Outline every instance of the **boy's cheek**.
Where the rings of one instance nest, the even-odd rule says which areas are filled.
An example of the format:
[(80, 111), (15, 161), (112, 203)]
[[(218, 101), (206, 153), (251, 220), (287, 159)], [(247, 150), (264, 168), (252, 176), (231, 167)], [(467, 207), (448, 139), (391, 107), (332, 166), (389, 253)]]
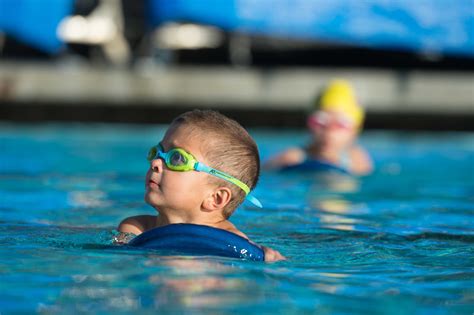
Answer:
[(145, 175), (145, 183), (147, 186), (147, 184), (151, 177), (151, 169), (149, 168)]

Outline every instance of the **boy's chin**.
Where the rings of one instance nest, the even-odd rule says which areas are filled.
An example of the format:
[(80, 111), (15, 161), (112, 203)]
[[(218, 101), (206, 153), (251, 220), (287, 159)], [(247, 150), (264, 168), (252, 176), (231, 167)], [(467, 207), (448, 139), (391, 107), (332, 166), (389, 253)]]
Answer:
[(162, 204), (161, 199), (152, 192), (148, 191), (145, 192), (144, 198), (145, 202), (153, 207), (159, 206)]

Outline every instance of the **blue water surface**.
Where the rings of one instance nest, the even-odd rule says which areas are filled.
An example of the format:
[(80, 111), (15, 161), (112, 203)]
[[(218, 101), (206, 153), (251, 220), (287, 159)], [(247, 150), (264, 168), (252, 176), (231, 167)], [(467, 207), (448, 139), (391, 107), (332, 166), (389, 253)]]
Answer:
[[(434, 133), (366, 132), (360, 140), (371, 152), (378, 169), (373, 175), (360, 178), (339, 174), (290, 173), (264, 172), (255, 193), (265, 206), (262, 210), (244, 203), (231, 220), (254, 241), (277, 249), (289, 258), (286, 262), (258, 263), (218, 257), (188, 257), (110, 247), (114, 229), (123, 217), (139, 214), (154, 214), (154, 210), (143, 202), (144, 177), (147, 167), (145, 156), (148, 148), (159, 141), (164, 134), (165, 126), (53, 124), (28, 125), (0, 123), (0, 288), (0, 313), (97, 313), (112, 314), (126, 312), (188, 314), (302, 314), (473, 314), (474, 303), (474, 133)], [(251, 133), (258, 142), (263, 160), (286, 147), (303, 144), (306, 138), (304, 131), (252, 129)]]

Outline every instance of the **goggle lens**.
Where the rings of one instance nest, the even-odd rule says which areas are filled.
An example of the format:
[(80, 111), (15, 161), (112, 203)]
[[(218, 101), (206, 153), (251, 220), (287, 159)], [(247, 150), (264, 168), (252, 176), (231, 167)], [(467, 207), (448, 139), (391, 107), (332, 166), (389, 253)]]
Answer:
[(189, 156), (181, 149), (177, 148), (173, 149), (166, 153), (160, 153), (164, 149), (154, 146), (149, 151), (147, 157), (147, 161), (151, 162), (155, 159), (162, 157), (165, 164), (169, 169), (176, 171), (189, 171), (194, 169), (194, 165), (192, 162), (192, 155), (191, 157), (191, 161)]
[(157, 149), (155, 145), (154, 147), (150, 148), (150, 149), (147, 156), (147, 160), (150, 162), (156, 158), (157, 154)]
[(188, 161), (187, 157), (178, 150), (174, 149), (169, 152), (169, 155), (168, 164), (167, 166), (171, 168), (172, 167), (183, 167), (181, 166), (187, 165)]

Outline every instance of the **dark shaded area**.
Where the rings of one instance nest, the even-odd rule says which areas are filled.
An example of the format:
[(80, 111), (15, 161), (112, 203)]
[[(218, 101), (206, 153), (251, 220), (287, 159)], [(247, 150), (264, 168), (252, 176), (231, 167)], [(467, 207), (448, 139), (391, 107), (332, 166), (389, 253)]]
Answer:
[(3, 45), (0, 50), (0, 56), (3, 61), (7, 59), (14, 60), (18, 59), (21, 60), (53, 60), (55, 56), (46, 53), (42, 51), (24, 43), (21, 41), (17, 40), (10, 36), (5, 36), (5, 40)]
[(124, 16), (124, 35), (128, 42), (132, 51), (136, 54), (139, 52), (141, 44), (149, 29), (146, 17), (144, 15), (145, 12), (147, 12), (148, 2), (144, 0), (122, 0), (122, 5)]
[[(262, 43), (249, 49), (250, 63), (243, 66), (259, 68), (288, 67), (302, 67), (323, 68), (327, 67), (338, 68), (351, 68), (417, 70), (474, 71), (474, 58), (449, 55), (423, 54), (407, 51), (385, 50), (346, 46), (331, 46), (311, 45), (292, 47), (290, 43), (282, 47)], [(0, 57), (5, 60), (11, 59), (20, 60), (53, 60), (65, 55), (70, 54), (91, 58), (91, 51), (101, 51), (95, 46), (76, 44), (69, 44), (59, 56), (49, 55), (10, 37), (6, 36), (4, 47), (0, 52)], [(171, 52), (174, 65), (228, 65), (232, 64), (228, 37), (221, 47), (213, 49), (179, 50)], [(126, 37), (131, 47), (134, 58), (143, 57), (152, 52), (152, 48), (145, 45), (143, 39), (146, 34), (145, 29), (147, 25), (134, 23), (137, 17), (131, 9), (129, 13), (125, 15), (125, 22), (135, 26), (127, 28)]]
[[(198, 107), (211, 108), (237, 120), (245, 126), (250, 127), (256, 126), (305, 128), (306, 112), (300, 109), (292, 110), (272, 109), (270, 116), (267, 108), (243, 108), (236, 106), (225, 108), (214, 108), (206, 106), (183, 104), (179, 106), (168, 104), (118, 105), (106, 105), (102, 103), (72, 104), (41, 104), (2, 102), (0, 106), (0, 120), (22, 122), (60, 121), (89, 122), (132, 123), (161, 123), (165, 124), (169, 123), (179, 114)], [(366, 129), (426, 130), (435, 131), (474, 131), (474, 115), (411, 113), (388, 113), (368, 112), (365, 125)]]
[[(385, 50), (351, 46), (342, 46), (315, 44), (295, 44), (295, 47), (291, 47), (291, 43), (286, 42), (282, 47), (261, 43), (255, 47), (250, 47), (250, 56), (251, 62), (249, 66), (261, 68), (280, 67), (324, 67), (343, 68), (347, 67), (356, 68), (387, 68), (406, 69), (474, 71), (474, 58), (462, 56), (430, 54), (422, 54), (410, 51), (398, 50)], [(179, 50), (174, 53), (174, 57), (177, 64), (204, 65), (227, 65), (231, 63), (229, 49), (229, 41), (228, 37), (223, 46), (215, 49)]]
[(349, 47), (347, 48), (331, 48), (308, 50), (296, 50), (289, 52), (278, 53), (280, 52), (263, 51), (256, 53), (253, 58), (255, 64), (268, 66), (274, 64), (294, 66), (318, 66), (341, 67), (380, 68), (415, 69), (452, 70), (470, 71), (474, 70), (474, 59), (461, 57), (434, 55), (423, 55), (411, 52), (375, 50), (366, 48)]

